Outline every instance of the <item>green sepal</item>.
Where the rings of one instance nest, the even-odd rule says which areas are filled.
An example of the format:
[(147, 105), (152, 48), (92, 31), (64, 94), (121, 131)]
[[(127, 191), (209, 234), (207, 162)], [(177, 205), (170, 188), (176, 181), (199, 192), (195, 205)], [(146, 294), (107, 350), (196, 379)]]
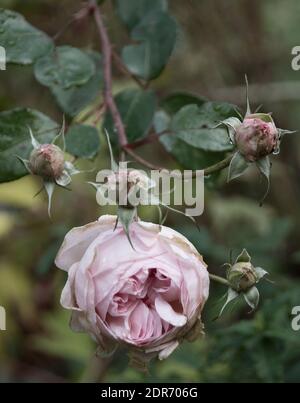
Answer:
[(270, 186), (270, 177), (271, 165), (270, 158), (267, 156), (257, 161), (256, 164), (257, 167), (261, 173), (265, 178), (267, 182), (267, 185), (266, 190), (260, 202), (260, 205), (262, 205), (267, 196), (269, 192)]
[(244, 262), (250, 262), (251, 260), (251, 258), (249, 254), (245, 248), (244, 248), (242, 252), (241, 252), (236, 259), (235, 263)]
[(106, 137), (109, 150), (110, 157), (111, 163), (111, 170), (115, 172), (119, 170), (119, 167), (114, 158), (114, 157), (110, 140), (108, 132), (105, 128), (104, 130), (105, 134)]
[(242, 175), (248, 168), (250, 164), (250, 163), (246, 161), (244, 157), (238, 152), (236, 152), (233, 156), (230, 163), (228, 171), (228, 176), (227, 181), (229, 182), (234, 179)]
[(243, 293), (244, 298), (246, 302), (252, 309), (252, 311), (256, 309), (259, 303), (259, 301), (260, 295), (258, 290), (257, 287), (253, 286), (253, 287), (248, 290), (248, 291)]
[(120, 223), (121, 223), (130, 244), (133, 249), (135, 250), (130, 237), (130, 227), (131, 223), (135, 220), (137, 213), (137, 209), (135, 208), (126, 208), (119, 206), (118, 205), (117, 216)]
[(221, 310), (217, 318), (218, 319), (223, 313), (227, 305), (234, 300), (239, 297), (239, 293), (231, 288), (228, 288), (227, 294), (227, 298), (225, 303), (221, 309)]

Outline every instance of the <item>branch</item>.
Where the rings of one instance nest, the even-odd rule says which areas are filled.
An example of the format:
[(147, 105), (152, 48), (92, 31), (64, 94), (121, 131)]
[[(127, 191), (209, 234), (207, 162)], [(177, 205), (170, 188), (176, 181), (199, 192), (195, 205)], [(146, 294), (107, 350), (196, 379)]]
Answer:
[[(96, 0), (89, 0), (89, 9), (95, 20), (101, 43), (103, 59), (104, 91), (103, 89), (104, 102), (106, 107), (110, 112), (117, 132), (120, 148), (142, 165), (152, 170), (163, 170), (165, 169), (147, 161), (134, 152), (130, 147), (126, 134), (124, 125), (121, 116), (113, 98), (112, 89), (112, 61), (113, 53), (112, 48), (102, 16), (100, 9), (97, 4)], [(231, 160), (232, 156), (229, 156), (222, 161), (204, 170), (204, 174), (207, 175), (217, 172), (227, 167)], [(191, 178), (197, 177), (197, 172), (192, 172)]]
[(68, 21), (66, 23), (56, 34), (52, 37), (53, 41), (57, 41), (68, 29), (74, 22), (78, 22), (88, 16), (89, 11), (88, 7), (85, 6), (73, 15), (73, 17)]
[[(153, 170), (164, 171), (167, 169), (162, 167), (155, 165), (141, 157), (137, 154), (131, 149), (127, 146), (122, 147), (126, 153), (131, 156), (134, 160), (147, 168)], [(232, 155), (230, 155), (221, 161), (211, 166), (204, 169), (204, 175), (207, 176), (220, 171), (228, 167), (232, 158)], [(197, 172), (192, 172), (190, 178), (194, 178), (197, 177)], [(184, 178), (189, 179), (188, 175)], [(173, 177), (177, 176), (174, 173)]]
[(115, 103), (112, 92), (112, 73), (111, 69), (112, 55), (112, 48), (102, 16), (100, 9), (97, 4), (95, 0), (89, 0), (90, 10), (92, 14), (93, 14), (101, 42), (103, 59), (104, 90), (103, 91), (104, 101), (108, 110), (110, 111), (118, 136), (119, 143), (121, 148), (127, 145), (128, 142), (125, 130), (120, 113)]

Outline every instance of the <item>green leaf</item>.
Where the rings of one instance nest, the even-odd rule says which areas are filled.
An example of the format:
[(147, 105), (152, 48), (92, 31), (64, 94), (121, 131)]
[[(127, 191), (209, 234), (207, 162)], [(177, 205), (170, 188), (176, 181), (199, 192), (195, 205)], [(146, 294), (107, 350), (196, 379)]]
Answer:
[(117, 10), (119, 16), (129, 29), (131, 29), (137, 25), (140, 21), (142, 19), (147, 15), (155, 11), (167, 11), (167, 1), (165, 0), (116, 0)]
[(176, 23), (172, 17), (165, 13), (159, 12), (154, 12), (146, 16), (133, 30), (131, 33), (131, 38), (138, 43), (124, 47), (122, 53), (122, 59), (131, 73), (140, 77), (148, 81), (157, 78), (167, 63), (169, 58), (171, 55), (175, 45), (177, 34), (177, 27)]
[(236, 152), (233, 157), (230, 163), (228, 173), (228, 182), (242, 175), (250, 165), (245, 159), (239, 152)]
[[(215, 152), (211, 152), (202, 150), (191, 146), (176, 137), (174, 134), (170, 133), (170, 134), (161, 135), (159, 139), (162, 144), (168, 153), (169, 152), (185, 169), (193, 169), (193, 170), (206, 168), (206, 167), (214, 164), (223, 159), (225, 153)], [(171, 118), (167, 113), (162, 110), (156, 112), (154, 120), (154, 126), (157, 133), (163, 132), (163, 131), (168, 129), (170, 124)]]
[(243, 250), (237, 258), (235, 263), (242, 262), (250, 262), (251, 260), (251, 258), (246, 249), (243, 249)]
[(226, 128), (224, 127), (214, 128), (221, 121), (236, 114), (233, 106), (229, 104), (206, 102), (200, 108), (196, 105), (188, 105), (180, 109), (175, 115), (172, 120), (171, 128), (176, 136), (191, 146), (208, 151), (224, 151), (231, 150), (233, 147), (230, 141)]
[(5, 9), (0, 9), (0, 43), (6, 50), (6, 59), (8, 63), (14, 63), (26, 65), (34, 63), (37, 59), (46, 54), (54, 47), (53, 42), (46, 34), (30, 25), (23, 17), (23, 16), (13, 11)]
[(183, 141), (171, 135), (167, 134), (160, 136), (160, 141), (163, 145), (166, 150), (186, 169), (196, 170), (197, 169), (203, 169), (209, 166), (214, 164), (223, 159), (224, 155), (223, 153), (214, 152), (206, 151), (193, 147), (187, 144)]
[(258, 289), (254, 286), (255, 287), (250, 288), (247, 292), (243, 293), (244, 298), (248, 305), (254, 310), (257, 308), (259, 301), (260, 296), (259, 293)]
[(57, 102), (61, 109), (67, 114), (71, 116), (75, 116), (81, 111), (88, 105), (94, 101), (101, 90), (102, 86), (103, 79), (102, 68), (102, 59), (100, 54), (96, 52), (86, 52), (86, 54), (95, 65), (95, 72), (89, 80), (84, 84), (80, 86), (73, 86), (67, 89), (61, 87), (57, 85), (53, 85), (50, 89), (56, 99)]
[(163, 99), (160, 105), (162, 109), (166, 111), (168, 114), (172, 115), (176, 113), (183, 107), (190, 104), (194, 104), (198, 106), (202, 106), (207, 100), (204, 98), (193, 94), (182, 92), (178, 92), (170, 95)]
[[(123, 121), (127, 135), (129, 143), (131, 143), (147, 135), (152, 124), (156, 106), (156, 99), (154, 93), (151, 91), (146, 91), (131, 89), (125, 90), (119, 93), (115, 96), (115, 100)], [(107, 112), (104, 122), (103, 127), (108, 131), (111, 142), (114, 147), (118, 144), (116, 130), (115, 132), (113, 121), (110, 114)]]
[(20, 178), (28, 173), (22, 163), (17, 160), (16, 155), (22, 158), (27, 159), (33, 148), (32, 147), (29, 128), (33, 131), (35, 137), (39, 143), (51, 143), (59, 130), (58, 124), (45, 115), (37, 111), (27, 108), (19, 108), (0, 113), (0, 182), (4, 182), (14, 180)]
[(45, 56), (41, 58), (35, 63), (34, 70), (35, 77), (42, 85), (50, 87), (55, 85), (63, 88), (64, 90), (74, 86), (79, 86), (85, 84), (95, 73), (95, 63), (85, 53), (78, 49), (70, 46), (62, 46), (56, 48)]
[(92, 158), (96, 156), (100, 148), (100, 142), (98, 130), (94, 127), (87, 125), (80, 124), (76, 124), (71, 126), (68, 131), (66, 137), (66, 150), (71, 154), (77, 157), (86, 158)]
[(163, 110), (158, 110), (155, 114), (154, 116), (153, 125), (156, 133), (161, 133), (170, 129), (171, 118), (169, 114), (168, 114)]

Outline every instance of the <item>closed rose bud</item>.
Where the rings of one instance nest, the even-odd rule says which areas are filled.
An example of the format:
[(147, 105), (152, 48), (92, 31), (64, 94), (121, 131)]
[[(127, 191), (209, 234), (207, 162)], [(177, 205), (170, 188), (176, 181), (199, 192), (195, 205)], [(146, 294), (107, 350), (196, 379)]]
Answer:
[(64, 158), (64, 153), (60, 148), (53, 144), (43, 144), (33, 150), (30, 156), (29, 163), (29, 167), (32, 173), (41, 177), (46, 180), (59, 178), (63, 172), (65, 163)]
[(115, 228), (117, 216), (102, 216), (98, 221), (79, 228), (75, 228), (67, 234), (56, 259), (56, 266), (68, 272), (68, 279), (62, 294), (61, 302), (64, 307), (72, 311), (71, 325), (74, 330), (88, 332), (97, 342), (103, 352), (112, 352), (117, 344), (126, 345), (134, 355), (134, 362), (146, 360), (154, 356), (164, 359), (186, 338), (191, 340), (203, 330), (200, 320), (202, 310), (209, 294), (209, 278), (206, 266), (201, 256), (190, 242), (179, 233), (167, 227), (141, 221), (132, 223), (130, 227), (130, 235), (134, 248), (129, 243), (125, 232), (120, 224)]
[(228, 270), (227, 279), (229, 281), (231, 288), (238, 292), (246, 291), (252, 287), (256, 284), (258, 279), (255, 270), (254, 266), (249, 262), (237, 262)]
[(249, 115), (244, 120), (241, 125), (236, 128), (235, 139), (236, 145), (239, 151), (245, 158), (248, 162), (255, 162), (277, 150), (278, 145), (278, 131), (270, 115), (262, 115), (267, 116), (269, 121), (265, 121), (260, 118), (261, 114), (252, 114), (254, 115)]
[[(116, 202), (124, 206), (131, 207), (136, 206), (136, 203), (131, 202), (136, 200), (134, 197), (137, 194), (144, 196), (146, 198), (149, 192), (149, 190), (155, 186), (155, 184), (146, 174), (141, 171), (134, 169), (120, 169), (108, 176), (104, 186), (101, 187), (109, 189), (112, 192), (116, 192)], [(137, 201), (143, 198), (140, 196)]]

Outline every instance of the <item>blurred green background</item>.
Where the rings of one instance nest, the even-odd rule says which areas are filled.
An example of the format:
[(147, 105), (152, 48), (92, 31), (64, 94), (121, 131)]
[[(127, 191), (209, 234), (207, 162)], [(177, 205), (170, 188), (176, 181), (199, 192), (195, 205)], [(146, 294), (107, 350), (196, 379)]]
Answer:
[[(95, 193), (85, 182), (95, 179), (93, 173), (78, 176), (72, 186), (72, 193), (60, 189), (54, 194), (53, 219), (48, 219), (45, 195), (32, 198), (41, 185), (37, 178), (28, 177), (0, 186), (0, 304), (7, 310), (7, 331), (0, 331), (0, 382), (77, 382), (83, 380), (103, 381), (248, 382), (300, 382), (300, 333), (291, 329), (291, 308), (300, 304), (300, 205), (300, 140), (296, 134), (284, 138), (279, 156), (273, 158), (271, 190), (262, 208), (258, 203), (265, 187), (255, 170), (228, 185), (223, 176), (206, 191), (205, 212), (199, 219), (201, 234), (184, 218), (170, 213), (167, 224), (185, 234), (196, 246), (205, 259), (211, 272), (224, 276), (223, 262), (227, 262), (230, 248), (236, 256), (244, 246), (251, 253), (254, 264), (268, 270), (274, 283), (262, 282), (259, 286), (261, 293), (260, 308), (252, 315), (243, 303), (230, 307), (221, 319), (214, 321), (226, 289), (212, 283), (210, 299), (205, 309), (206, 339), (184, 344), (166, 362), (156, 362), (151, 365), (149, 375), (143, 375), (128, 367), (126, 352), (119, 350), (112, 359), (93, 360), (95, 345), (88, 336), (72, 333), (68, 326), (69, 314), (60, 307), (59, 298), (66, 276), (55, 267), (53, 261), (65, 233), (71, 228), (94, 220), (106, 211), (96, 204)], [(300, 73), (291, 69), (291, 49), (300, 43), (299, 17), (300, 5), (299, 0), (251, 0), (169, 0), (170, 10), (181, 26), (176, 49), (166, 70), (152, 85), (161, 97), (178, 90), (192, 92), (213, 100), (222, 100), (235, 103), (244, 108), (244, 73), (248, 74), (250, 85), (250, 98), (256, 107), (262, 103), (264, 112), (272, 112), (278, 127), (296, 130), (300, 127)], [(35, 107), (60, 122), (63, 118), (49, 92), (34, 80), (31, 68), (11, 66), (0, 72), (0, 111), (19, 106)], [(0, 6), (13, 9), (23, 14), (30, 22), (53, 37), (81, 6), (80, 0), (0, 0)], [(88, 20), (71, 26), (56, 43), (98, 49), (99, 44), (92, 21)], [(109, 0), (103, 6), (110, 35), (118, 50), (127, 42), (128, 37), (118, 20)], [(140, 150), (142, 154), (165, 166), (177, 166), (159, 145), (149, 145)], [(82, 167), (107, 167), (107, 148), (102, 140), (102, 150), (97, 160)], [(115, 71), (114, 91), (135, 85)], [(158, 220), (155, 210), (144, 208), (140, 215), (146, 220)]]

